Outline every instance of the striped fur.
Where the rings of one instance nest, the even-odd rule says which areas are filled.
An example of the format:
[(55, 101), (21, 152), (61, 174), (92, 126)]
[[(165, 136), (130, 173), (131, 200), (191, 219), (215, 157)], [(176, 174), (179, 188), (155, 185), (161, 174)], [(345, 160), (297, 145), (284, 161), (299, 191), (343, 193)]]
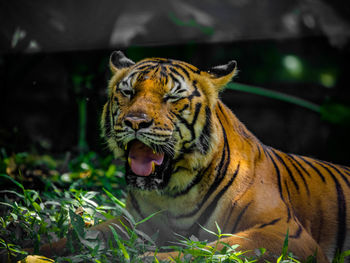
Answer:
[[(135, 176), (126, 163), (126, 179), (130, 187), (127, 199), (127, 208), (135, 218), (140, 219), (160, 210), (164, 211), (141, 226), (142, 230), (151, 235), (158, 231), (159, 235), (157, 242), (163, 244), (176, 240), (175, 233), (187, 236), (193, 235), (203, 239), (214, 239), (201, 226), (214, 231), (216, 222), (225, 233), (234, 233), (241, 237), (228, 237), (222, 240), (230, 244), (240, 244), (242, 250), (246, 250), (264, 247), (269, 251), (266, 258), (273, 260), (275, 255), (280, 254), (285, 235), (289, 229), (289, 249), (302, 260), (317, 251), (318, 262), (326, 262), (332, 258), (338, 250), (350, 249), (350, 209), (349, 194), (350, 168), (292, 154), (287, 154), (262, 144), (235, 116), (218, 98), (219, 90), (232, 79), (236, 71), (234, 62), (214, 68), (208, 72), (201, 71), (187, 63), (170, 59), (152, 58), (143, 60), (135, 64), (120, 52), (115, 52), (111, 58), (111, 67), (113, 74), (109, 84), (109, 98), (104, 107), (102, 122), (103, 135), (117, 158), (127, 157), (129, 143), (137, 139), (158, 152), (165, 152), (165, 161), (152, 175), (145, 177)], [(134, 116), (143, 117), (142, 122), (125, 123), (126, 116)], [(159, 254), (159, 258), (165, 258), (172, 253)], [(97, 229), (105, 231), (106, 223)]]

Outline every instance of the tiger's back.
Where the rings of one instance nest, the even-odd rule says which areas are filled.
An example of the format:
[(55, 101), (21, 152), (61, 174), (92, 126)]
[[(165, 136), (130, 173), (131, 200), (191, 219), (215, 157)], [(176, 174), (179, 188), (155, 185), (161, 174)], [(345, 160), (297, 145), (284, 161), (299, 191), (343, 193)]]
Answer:
[[(264, 145), (253, 136), (224, 105), (219, 102), (218, 112), (227, 115), (222, 119), (231, 119), (226, 130), (234, 126), (237, 133), (230, 136), (237, 136), (246, 142), (246, 148), (249, 152), (253, 152), (254, 158), (250, 159), (253, 165), (248, 169), (254, 174), (249, 184), (248, 190), (238, 198), (233, 198), (233, 205), (229, 204), (225, 211), (229, 211), (230, 219), (225, 219), (221, 225), (225, 226), (224, 231), (231, 233), (241, 232), (251, 228), (257, 228), (261, 230), (265, 228), (273, 228), (278, 229), (280, 235), (289, 231), (289, 238), (298, 242), (302, 242), (303, 232), (307, 233), (320, 247), (331, 261), (338, 252), (350, 249), (350, 214), (350, 204), (349, 200), (350, 194), (349, 182), (350, 178), (350, 168), (303, 156), (285, 153)], [(262, 242), (255, 242), (263, 247), (266, 240), (262, 239)], [(237, 158), (238, 153), (233, 153), (232, 158)], [(245, 173), (244, 178), (250, 178)], [(292, 224), (287, 227), (285, 223)], [(237, 145), (237, 140), (232, 144)], [(252, 154), (247, 154), (243, 159)], [(256, 219), (256, 215), (262, 215)]]
[[(187, 236), (194, 235), (202, 239), (212, 238), (201, 226), (214, 231), (217, 223), (224, 232), (237, 234), (222, 240), (230, 244), (240, 244), (243, 250), (253, 250), (260, 247), (268, 248), (268, 260), (280, 253), (287, 230), (289, 231), (289, 249), (302, 259), (316, 252), (319, 262), (326, 262), (332, 258), (337, 250), (350, 249), (349, 230), (350, 221), (349, 208), (349, 187), (350, 173), (348, 168), (296, 155), (283, 153), (262, 144), (218, 98), (218, 92), (234, 76), (236, 69), (235, 62), (213, 68), (208, 72), (204, 72), (187, 63), (173, 60), (152, 58), (135, 63), (118, 51), (111, 56), (112, 79), (109, 84), (109, 98), (104, 107), (102, 122), (103, 134), (115, 155), (126, 159), (126, 180), (129, 186), (127, 208), (135, 217), (141, 219), (157, 211), (164, 211), (141, 226), (146, 233), (160, 232), (158, 242), (163, 244), (174, 239), (174, 232)], [(106, 224), (95, 229), (108, 232)], [(167, 252), (159, 257), (171, 255)]]

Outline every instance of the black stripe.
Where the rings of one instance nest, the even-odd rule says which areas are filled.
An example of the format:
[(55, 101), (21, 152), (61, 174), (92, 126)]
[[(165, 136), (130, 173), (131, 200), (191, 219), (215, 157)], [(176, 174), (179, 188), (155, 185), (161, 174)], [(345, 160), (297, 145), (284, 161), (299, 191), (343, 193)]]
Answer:
[(188, 71), (183, 67), (181, 65), (177, 64), (173, 63), (175, 64), (172, 64), (173, 67), (181, 69), (185, 75), (186, 75), (188, 79), (190, 79), (190, 75)]
[[(142, 135), (151, 135), (147, 138), (151, 138), (149, 137), (152, 136), (152, 138), (161, 137), (170, 137), (169, 135), (165, 134), (156, 134), (153, 132), (142, 132)], [(167, 130), (161, 129), (159, 130), (165, 131)]]
[[(180, 110), (179, 109), (179, 113), (181, 113), (185, 110), (189, 108), (190, 105), (189, 104), (185, 104), (183, 108)], [(177, 115), (175, 113), (172, 114)]]
[(304, 172), (305, 173), (311, 178), (311, 175), (310, 174), (298, 160), (294, 158), (294, 156), (290, 154), (287, 154), (288, 156), (294, 160), (294, 163), (295, 161)]
[(179, 135), (181, 140), (183, 139), (183, 135), (180, 128), (179, 129), (179, 125), (178, 127), (175, 123), (174, 126), (175, 124), (175, 132), (178, 132)]
[(258, 150), (258, 158), (260, 161), (261, 157), (261, 153), (260, 146), (258, 143), (256, 146)]
[(291, 201), (290, 195), (291, 196), (288, 185), (286, 178), (284, 181), (285, 188), (287, 192), (288, 200)]
[(169, 67), (169, 70), (174, 74), (178, 76), (184, 81), (185, 81), (185, 80), (184, 76), (177, 71), (174, 67)]
[(281, 156), (273, 149), (272, 150), (272, 154), (273, 152), (275, 156), (279, 159), (280, 163), (284, 166), (287, 171), (287, 172), (293, 183), (298, 193), (299, 191), (299, 186), (293, 175), (291, 171)]
[(267, 223), (261, 224), (258, 228), (260, 229), (265, 227), (268, 226), (274, 225), (282, 219), (280, 218), (276, 218), (278, 219), (275, 219)]
[(191, 68), (190, 66), (185, 64), (181, 64), (181, 65), (177, 63), (175, 64), (174, 62), (173, 66), (180, 65), (178, 66), (184, 67), (188, 70), (194, 73), (199, 74), (200, 74), (200, 70), (198, 69)]
[(191, 132), (194, 139), (195, 137), (195, 133), (194, 126), (197, 121), (202, 105), (201, 103), (196, 103), (195, 108), (194, 116), (192, 121), (190, 125), (191, 125)]
[(235, 221), (235, 223), (233, 227), (231, 232), (229, 232), (233, 234), (236, 233), (237, 229), (238, 226), (243, 217), (243, 216), (246, 212), (250, 205), (251, 205), (252, 201), (248, 203), (240, 212), (238, 216)]
[(223, 104), (219, 103), (217, 104), (220, 111), (225, 119), (226, 122), (230, 123), (230, 120), (227, 119), (227, 115), (225, 114), (223, 110), (222, 105)]
[(326, 182), (325, 178), (322, 174), (311, 162), (307, 161), (304, 157), (300, 156), (297, 156), (301, 159), (313, 169), (319, 176), (323, 182)]
[(341, 166), (341, 168), (349, 172), (350, 172), (350, 168), (346, 166)]
[(340, 168), (342, 168), (344, 173), (349, 176), (350, 176), (350, 172), (349, 172), (342, 167)]
[[(181, 123), (185, 124), (186, 128), (190, 131), (192, 137), (185, 141), (182, 141), (182, 145), (181, 150), (184, 151), (189, 151), (193, 150), (192, 147), (195, 142), (195, 136), (196, 138), (194, 126), (198, 118), (202, 104), (201, 103), (197, 103), (196, 102), (194, 115), (191, 123), (190, 123), (180, 115), (175, 113), (173, 113), (178, 119)], [(191, 144), (187, 146), (186, 145), (186, 144)]]
[(342, 251), (344, 244), (346, 236), (347, 227), (346, 226), (346, 202), (343, 190), (338, 180), (335, 175), (331, 172), (329, 168), (323, 164), (319, 162), (317, 162), (318, 164), (326, 170), (333, 180), (335, 184), (337, 193), (338, 209), (338, 223), (337, 242), (337, 246), (335, 250), (334, 255), (335, 256), (338, 250)]
[[(216, 169), (214, 170), (219, 171), (219, 178), (225, 176), (230, 162), (230, 150), (226, 132), (224, 127), (219, 117), (220, 116), (217, 116), (219, 120), (222, 130), (224, 142), (224, 146), (223, 150), (222, 157), (219, 164), (216, 168)], [(225, 157), (226, 155), (227, 152), (227, 158)]]
[(232, 176), (230, 180), (220, 191), (215, 197), (213, 201), (210, 204), (205, 210), (202, 214), (198, 220), (198, 223), (201, 225), (206, 225), (206, 223), (209, 219), (213, 213), (214, 210), (218, 207), (218, 203), (221, 198), (225, 193), (229, 187), (230, 187), (237, 176), (239, 172), (240, 164), (240, 162), (237, 166), (236, 170)]
[(308, 197), (310, 194), (310, 193), (308, 185), (304, 176), (297, 166), (294, 162), (292, 158), (288, 155), (287, 156), (287, 157), (289, 161), (297, 172), (301, 178), (303, 182), (307, 192)]
[(129, 74), (125, 80), (122, 80), (122, 81), (125, 86), (125, 83), (123, 82), (127, 82), (127, 84), (130, 84), (128, 82), (131, 82), (131, 80), (135, 75), (139, 73), (138, 71), (134, 72), (131, 72), (133, 73)]
[(206, 121), (203, 128), (199, 138), (199, 141), (201, 152), (204, 156), (208, 152), (211, 140), (212, 126), (211, 115), (211, 111), (209, 107), (207, 106), (205, 107), (206, 117)]
[[(225, 177), (226, 173), (229, 163), (229, 155), (227, 159), (226, 158), (226, 151), (228, 147), (228, 143), (226, 135), (224, 128), (221, 123), (223, 134), (224, 132), (224, 146), (222, 156), (220, 162), (219, 169), (214, 169), (217, 171), (216, 174), (214, 181), (211, 185), (209, 189), (200, 203), (194, 210), (189, 213), (177, 216), (176, 218), (182, 218), (191, 217), (195, 215), (198, 212), (213, 193), (222, 182)], [(225, 158), (226, 160), (226, 165), (225, 162)], [(225, 174), (222, 173), (225, 172)]]
[(220, 103), (220, 100), (219, 103), (217, 105), (221, 113), (226, 117), (226, 116), (223, 111), (223, 107), (222, 109), (223, 105), (224, 104)]
[(299, 224), (299, 226), (295, 234), (294, 235), (290, 235), (289, 238), (298, 239), (300, 237), (303, 230), (301, 226)]
[(322, 161), (318, 161), (324, 163), (329, 166), (333, 168), (343, 179), (346, 183), (348, 187), (350, 187), (350, 183), (347, 178), (346, 175), (345, 175), (334, 165), (328, 162)]
[(136, 67), (134, 70), (137, 72), (139, 72), (145, 69), (150, 67), (154, 67), (155, 65), (154, 64), (150, 64), (144, 65), (140, 64), (142, 65)]
[(267, 154), (272, 162), (275, 169), (276, 175), (277, 175), (278, 187), (280, 195), (280, 197), (285, 204), (287, 209), (288, 218), (287, 221), (289, 222), (291, 218), (291, 215), (290, 210), (285, 201), (282, 190), (281, 176), (280, 171), (275, 161), (272, 157), (268, 150), (265, 146), (263, 149), (264, 149), (265, 154)]
[(192, 83), (192, 85), (194, 89), (194, 90), (187, 98), (190, 100), (194, 99), (192, 98), (195, 97), (200, 97), (201, 95), (199, 91), (198, 92), (197, 82), (195, 79)]
[(168, 81), (168, 75), (166, 69), (162, 64), (161, 67), (160, 76), (161, 80), (165, 81), (164, 82), (163, 85), (167, 85)]
[[(173, 82), (178, 84), (178, 88), (181, 88), (181, 84), (179, 80), (174, 76), (175, 75), (171, 73), (167, 74), (169, 75)], [(174, 94), (176, 92), (175, 90)]]
[[(147, 61), (143, 61), (138, 63), (134, 66), (133, 70), (137, 70), (141, 67), (139, 66), (146, 65), (151, 67), (153, 66), (157, 66), (154, 64), (159, 64), (159, 60), (145, 60)], [(144, 67), (141, 68), (141, 69), (142, 70)]]
[[(176, 198), (180, 196), (186, 195), (191, 189), (199, 183), (206, 174), (210, 167), (210, 166), (207, 167), (203, 170), (205, 171), (202, 171), (198, 172), (194, 179), (189, 183), (185, 189), (174, 194), (168, 195), (174, 198)], [(174, 170), (173, 174), (176, 173)]]
[(218, 174), (217, 172), (216, 177), (213, 183), (210, 187), (206, 194), (202, 200), (193, 211), (189, 212), (189, 213), (176, 216), (177, 219), (182, 218), (191, 217), (195, 215), (202, 207), (204, 204), (209, 198), (213, 193), (219, 185), (220, 185), (224, 178), (224, 176), (223, 176), (219, 178), (219, 172)]
[(272, 162), (276, 172), (278, 184), (279, 194), (280, 192), (280, 198), (284, 201), (285, 201), (282, 192), (281, 176), (280, 171), (275, 161), (272, 157), (268, 150), (266, 150), (264, 149), (265, 152), (269, 157)]
[(225, 162), (225, 158), (227, 150), (227, 146), (225, 142), (223, 148), (221, 157), (219, 165), (215, 167), (215, 171), (217, 172), (217, 177), (220, 178), (222, 177), (222, 174), (220, 172)]

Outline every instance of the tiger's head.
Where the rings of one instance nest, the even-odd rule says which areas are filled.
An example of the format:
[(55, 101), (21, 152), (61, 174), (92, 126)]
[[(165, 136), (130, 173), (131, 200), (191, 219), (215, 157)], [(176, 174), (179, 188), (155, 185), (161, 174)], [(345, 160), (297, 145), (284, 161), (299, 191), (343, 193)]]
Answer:
[[(217, 102), (219, 90), (232, 79), (236, 71), (236, 61), (231, 61), (225, 65), (217, 66), (206, 72), (198, 69), (192, 65), (181, 61), (159, 58), (151, 58), (142, 60), (136, 63), (129, 59), (121, 52), (112, 52), (110, 59), (110, 67), (113, 75), (109, 83), (108, 100), (104, 107), (101, 124), (102, 128), (102, 136), (106, 138), (109, 147), (117, 158), (126, 158), (126, 178), (128, 185), (144, 190), (161, 190), (167, 187), (178, 170), (185, 169), (197, 169), (207, 160), (207, 156), (215, 149), (217, 123), (215, 115), (215, 106)], [(178, 178), (178, 182), (174, 181), (172, 187), (192, 178)]]

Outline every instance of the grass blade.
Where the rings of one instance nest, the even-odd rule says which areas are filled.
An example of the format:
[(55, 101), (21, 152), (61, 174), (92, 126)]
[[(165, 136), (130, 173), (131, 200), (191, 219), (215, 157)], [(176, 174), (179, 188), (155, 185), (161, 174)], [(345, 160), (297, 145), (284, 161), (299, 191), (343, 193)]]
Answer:
[(24, 191), (25, 190), (22, 184), (21, 184), (11, 177), (9, 175), (5, 174), (0, 174), (0, 177), (3, 177), (11, 181), (12, 182)]
[(107, 190), (108, 189), (103, 188), (104, 191), (107, 195), (113, 202), (117, 204), (123, 208), (127, 207), (126, 206), (123, 202), (118, 199), (111, 193)]
[(143, 223), (147, 221), (156, 215), (164, 211), (165, 210), (160, 210), (160, 211), (153, 213), (147, 217), (138, 222), (135, 223), (135, 227), (138, 225)]

